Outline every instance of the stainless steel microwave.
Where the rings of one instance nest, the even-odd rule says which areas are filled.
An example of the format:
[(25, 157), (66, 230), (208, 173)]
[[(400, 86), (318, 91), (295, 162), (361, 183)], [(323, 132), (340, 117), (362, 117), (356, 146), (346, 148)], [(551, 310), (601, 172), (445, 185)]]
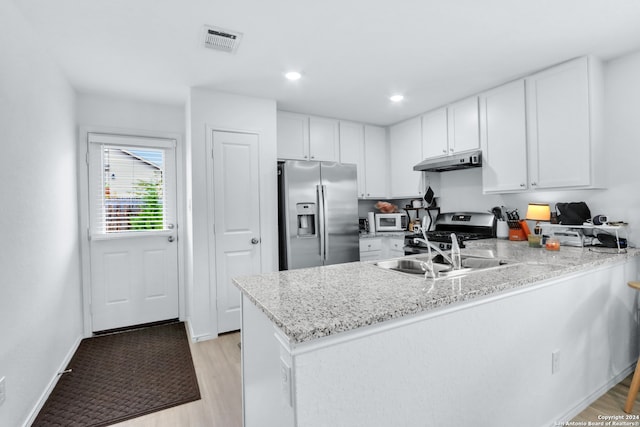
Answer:
[(408, 219), (406, 213), (375, 213), (375, 232), (396, 231), (402, 231), (407, 229), (408, 223)]

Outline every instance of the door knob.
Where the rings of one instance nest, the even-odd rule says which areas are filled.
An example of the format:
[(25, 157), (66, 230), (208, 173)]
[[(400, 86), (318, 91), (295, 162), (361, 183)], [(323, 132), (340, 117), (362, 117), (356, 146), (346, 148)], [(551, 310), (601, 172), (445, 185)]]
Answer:
[(169, 235), (168, 240), (171, 244), (172, 241), (173, 243), (175, 239), (174, 236), (170, 236)]
[(251, 241), (252, 244), (255, 245), (259, 243), (260, 241), (260, 239), (256, 238), (252, 238)]

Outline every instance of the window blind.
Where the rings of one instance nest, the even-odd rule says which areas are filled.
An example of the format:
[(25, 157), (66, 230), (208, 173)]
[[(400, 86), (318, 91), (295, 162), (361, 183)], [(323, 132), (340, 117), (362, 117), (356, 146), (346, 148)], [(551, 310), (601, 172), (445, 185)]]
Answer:
[(94, 165), (93, 179), (97, 181), (92, 184), (93, 191), (92, 198), (94, 217), (92, 226), (94, 233), (102, 234), (135, 232), (155, 230), (164, 230), (166, 225), (165, 196), (165, 150), (142, 147), (129, 147), (116, 145), (100, 144), (98, 151), (100, 155), (100, 165)]

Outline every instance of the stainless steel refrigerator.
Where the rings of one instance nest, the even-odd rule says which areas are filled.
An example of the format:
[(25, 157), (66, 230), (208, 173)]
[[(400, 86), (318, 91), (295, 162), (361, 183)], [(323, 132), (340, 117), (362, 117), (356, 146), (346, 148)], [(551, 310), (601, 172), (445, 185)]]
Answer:
[(356, 165), (328, 162), (300, 161), (287, 160), (278, 164), (279, 244), (279, 262), (280, 270), (285, 270), (350, 262), (359, 260), (359, 231), (357, 198)]

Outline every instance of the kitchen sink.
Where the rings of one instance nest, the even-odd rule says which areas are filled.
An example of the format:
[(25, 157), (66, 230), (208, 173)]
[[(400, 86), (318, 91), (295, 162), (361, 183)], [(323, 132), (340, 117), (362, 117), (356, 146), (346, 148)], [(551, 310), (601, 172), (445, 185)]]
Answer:
[[(450, 264), (445, 261), (441, 254), (432, 257), (433, 269), (435, 275), (434, 279), (443, 278), (449, 278), (464, 275), (475, 272), (491, 270), (519, 264), (512, 261), (495, 258), (485, 258), (461, 255), (461, 268), (454, 270)], [(429, 258), (425, 256), (398, 258), (375, 262), (377, 267), (414, 275), (424, 275), (426, 271), (425, 263), (429, 261)]]

